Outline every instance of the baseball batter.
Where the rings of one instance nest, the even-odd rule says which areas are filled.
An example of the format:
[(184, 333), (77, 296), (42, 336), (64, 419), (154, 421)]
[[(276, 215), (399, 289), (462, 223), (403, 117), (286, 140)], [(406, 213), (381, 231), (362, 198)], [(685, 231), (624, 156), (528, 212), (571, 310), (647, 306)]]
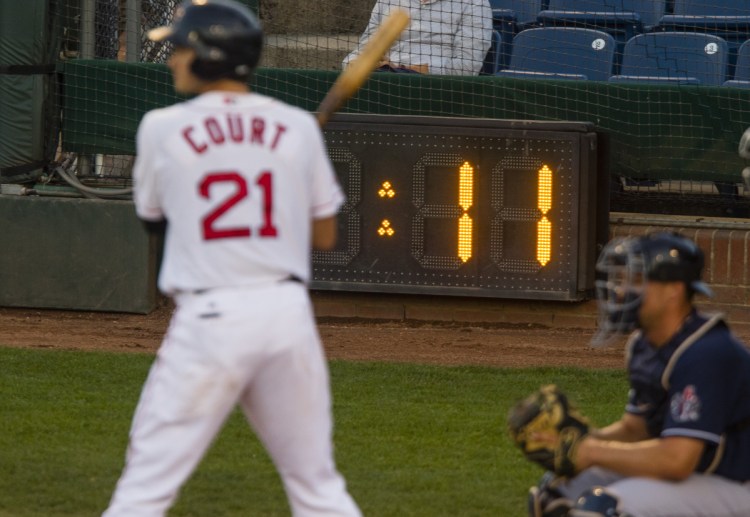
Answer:
[(637, 330), (631, 335), (626, 351), (630, 390), (623, 418), (582, 438), (576, 447), (566, 449), (578, 473), (569, 479), (545, 476), (540, 486), (531, 488), (529, 506), (532, 516), (735, 517), (750, 515), (750, 352), (733, 336), (722, 317), (704, 315), (693, 307), (693, 293), (711, 294), (709, 287), (700, 280), (705, 257), (699, 247), (690, 239), (675, 233), (659, 233), (615, 240), (604, 249), (596, 267), (604, 277), (597, 284), (600, 313), (600, 330), (593, 344), (602, 345), (615, 335)]
[(163, 516), (235, 406), (239, 405), (278, 469), (294, 516), (360, 516), (333, 458), (331, 402), (327, 365), (316, 329), (307, 290), (311, 245), (324, 250), (335, 245), (337, 211), (344, 199), (327, 155), (319, 127), (311, 114), (250, 91), (246, 85), (259, 60), (263, 35), (257, 18), (243, 6), (230, 0), (191, 0), (179, 6), (172, 26), (151, 31), (149, 38), (175, 44), (169, 63), (177, 92), (198, 95), (185, 103), (147, 113), (137, 133), (137, 159), (133, 174), (136, 214), (153, 229), (166, 224), (165, 249), (159, 280), (159, 289), (175, 298), (176, 310), (143, 389), (133, 420), (125, 466), (105, 516)]

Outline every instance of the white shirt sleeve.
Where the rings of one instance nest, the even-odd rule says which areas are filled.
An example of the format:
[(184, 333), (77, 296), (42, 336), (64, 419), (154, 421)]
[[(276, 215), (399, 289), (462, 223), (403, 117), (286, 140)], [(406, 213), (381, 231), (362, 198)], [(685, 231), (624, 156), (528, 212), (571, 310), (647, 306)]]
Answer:
[(133, 170), (133, 199), (135, 204), (137, 217), (144, 220), (155, 221), (163, 220), (164, 216), (161, 204), (156, 169), (157, 151), (156, 147), (160, 139), (155, 136), (153, 119), (147, 112), (139, 126), (136, 137), (136, 158)]
[(477, 0), (468, 4), (462, 14), (460, 23), (453, 42), (453, 56), (445, 68), (445, 75), (478, 75), (491, 44), (492, 32), (492, 12), (487, 0)]
[(343, 59), (342, 68), (346, 68), (350, 62), (354, 60), (361, 52), (364, 46), (371, 36), (379, 27), (384, 17), (382, 1), (378, 0), (372, 11), (370, 19), (366, 28), (359, 40), (356, 48)]

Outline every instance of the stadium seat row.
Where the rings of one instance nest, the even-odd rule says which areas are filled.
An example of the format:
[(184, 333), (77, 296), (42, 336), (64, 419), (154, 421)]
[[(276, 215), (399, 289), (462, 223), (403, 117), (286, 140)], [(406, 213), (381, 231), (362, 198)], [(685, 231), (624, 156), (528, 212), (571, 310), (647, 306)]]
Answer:
[(636, 35), (627, 41), (622, 52), (621, 63), (617, 65), (615, 39), (609, 34), (600, 30), (558, 27), (543, 27), (523, 30), (514, 39), (509, 66), (495, 73), (499, 76), (538, 79), (562, 79), (661, 84), (691, 84), (715, 86), (729, 86), (750, 88), (750, 39), (739, 47), (733, 75), (728, 75), (728, 43), (716, 35), (684, 32), (647, 33)]
[(750, 16), (750, 6), (746, 0), (489, 0), (493, 13), (493, 19), (500, 21), (511, 17), (515, 23), (524, 26), (560, 20), (581, 21), (594, 19), (597, 24), (605, 20), (627, 23), (647, 31), (658, 26), (704, 26), (708, 25), (727, 26), (747, 24)]
[[(653, 82), (675, 81), (693, 84), (723, 84), (727, 81), (744, 81), (747, 73), (742, 67), (740, 48), (750, 37), (750, 0), (490, 0), (493, 12), (493, 32), (492, 45), (482, 70), (483, 75), (516, 75), (546, 78), (552, 73), (561, 78), (623, 81), (646, 80)], [(540, 28), (569, 29), (561, 32), (538, 32)], [(644, 51), (648, 53), (650, 63), (641, 62)], [(590, 46), (585, 53), (579, 52), (584, 45)], [(611, 53), (612, 67), (606, 67)], [(581, 59), (593, 59), (593, 63), (584, 63)], [(547, 45), (540, 39), (549, 37)], [(731, 82), (734, 87), (745, 84)]]

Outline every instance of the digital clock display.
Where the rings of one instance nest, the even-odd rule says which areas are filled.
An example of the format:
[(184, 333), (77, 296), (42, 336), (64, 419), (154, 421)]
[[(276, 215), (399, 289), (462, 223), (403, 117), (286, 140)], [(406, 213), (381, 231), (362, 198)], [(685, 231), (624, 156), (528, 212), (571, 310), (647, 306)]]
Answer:
[(597, 135), (591, 124), (367, 115), (337, 115), (324, 130), (329, 155), (348, 199), (339, 214), (339, 241), (335, 250), (313, 252), (313, 289), (563, 300), (580, 300), (589, 296), (593, 283), (597, 228), (607, 220), (596, 203), (598, 158)]

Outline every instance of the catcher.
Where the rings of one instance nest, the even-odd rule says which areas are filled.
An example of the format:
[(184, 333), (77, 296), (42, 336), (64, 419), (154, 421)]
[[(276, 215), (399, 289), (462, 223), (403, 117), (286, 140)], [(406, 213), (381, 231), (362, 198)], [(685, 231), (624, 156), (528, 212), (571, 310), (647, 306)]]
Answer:
[(624, 415), (617, 421), (600, 429), (594, 429), (569, 403), (566, 396), (554, 386), (546, 386), (511, 409), (508, 424), (511, 436), (529, 460), (539, 463), (548, 471), (529, 493), (529, 515), (533, 517), (677, 517), (727, 517), (750, 516), (750, 352), (734, 337), (720, 315), (708, 316), (697, 311), (692, 302), (695, 292), (710, 296), (712, 291), (700, 280), (705, 258), (699, 247), (687, 237), (672, 233), (660, 233), (614, 240), (605, 247), (596, 266), (603, 279), (597, 282), (600, 327), (591, 344), (600, 347), (622, 334), (633, 331), (625, 348), (630, 389)]

